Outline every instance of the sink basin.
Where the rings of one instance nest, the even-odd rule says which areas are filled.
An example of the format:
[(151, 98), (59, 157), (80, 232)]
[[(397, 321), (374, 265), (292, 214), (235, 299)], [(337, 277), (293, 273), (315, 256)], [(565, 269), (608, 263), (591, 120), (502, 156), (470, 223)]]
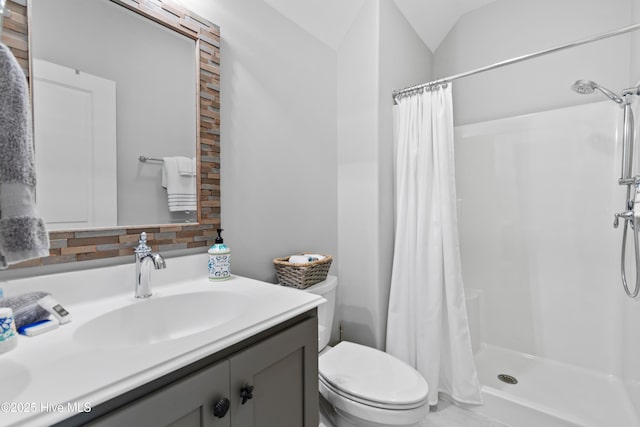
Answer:
[[(10, 386), (0, 387), (0, 402), (15, 402), (17, 397), (27, 388), (32, 380), (30, 371), (28, 367), (20, 363), (9, 360), (2, 360), (2, 380), (3, 384), (10, 384)], [(10, 412), (9, 407), (3, 407), (4, 412)]]
[(80, 327), (75, 331), (73, 337), (75, 341), (84, 345), (104, 347), (124, 347), (158, 343), (181, 338), (202, 332), (227, 323), (238, 317), (244, 311), (238, 308), (247, 305), (246, 297), (227, 292), (196, 292), (162, 297), (152, 297), (147, 300), (137, 300), (131, 304), (96, 317)]

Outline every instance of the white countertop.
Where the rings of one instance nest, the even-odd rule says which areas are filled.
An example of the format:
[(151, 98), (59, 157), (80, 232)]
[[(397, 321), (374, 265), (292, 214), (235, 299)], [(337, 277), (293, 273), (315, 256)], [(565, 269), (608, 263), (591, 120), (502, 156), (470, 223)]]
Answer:
[(133, 299), (134, 264), (45, 276), (0, 283), (6, 296), (37, 290), (49, 291), (72, 315), (73, 320), (57, 329), (35, 337), (20, 336), (17, 348), (0, 355), (0, 426), (40, 426), (53, 424), (108, 400), (223, 349), (316, 307), (326, 301), (318, 295), (237, 276), (222, 282), (210, 282), (206, 276), (206, 256), (191, 256), (167, 259), (167, 270), (152, 271), (152, 299), (193, 292), (232, 293), (242, 297), (243, 305), (237, 307), (238, 316), (213, 328), (180, 338), (152, 344), (134, 346), (86, 345), (74, 339), (74, 332), (93, 318), (123, 306), (133, 304), (144, 304), (145, 300)]

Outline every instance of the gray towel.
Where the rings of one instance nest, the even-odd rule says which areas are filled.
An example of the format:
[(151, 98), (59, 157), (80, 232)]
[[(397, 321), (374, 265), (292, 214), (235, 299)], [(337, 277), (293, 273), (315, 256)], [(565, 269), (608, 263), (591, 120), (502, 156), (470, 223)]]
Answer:
[(8, 265), (34, 258), (49, 256), (49, 241), (44, 222), (37, 213), (34, 194), (36, 182), (28, 90), (26, 79), (20, 66), (8, 47), (0, 43), (0, 269), (5, 269)]

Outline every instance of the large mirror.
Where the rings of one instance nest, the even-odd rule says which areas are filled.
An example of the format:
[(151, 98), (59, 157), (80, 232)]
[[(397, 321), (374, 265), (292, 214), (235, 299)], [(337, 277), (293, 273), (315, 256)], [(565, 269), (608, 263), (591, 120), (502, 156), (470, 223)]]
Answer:
[[(194, 40), (147, 19), (109, 0), (31, 0), (31, 41), (32, 77), (38, 208), (49, 230), (196, 222), (196, 187), (195, 162), (185, 162), (196, 157), (196, 44)], [(180, 169), (174, 162), (180, 157)]]
[[(31, 0), (27, 2), (8, 0), (10, 34), (3, 34), (3, 39), (20, 59), (28, 55), (30, 68), (25, 70), (31, 85), (34, 108), (34, 134), (39, 185), (37, 189), (38, 206), (49, 228), (52, 245), (50, 257), (25, 263), (19, 267), (129, 255), (140, 231), (149, 231), (152, 245), (159, 250), (199, 247), (211, 244), (220, 221), (219, 130), (220, 123), (219, 72), (219, 27), (170, 1), (147, 0)], [(22, 41), (28, 33), (30, 42), (26, 47)], [(176, 167), (174, 174), (166, 164)]]

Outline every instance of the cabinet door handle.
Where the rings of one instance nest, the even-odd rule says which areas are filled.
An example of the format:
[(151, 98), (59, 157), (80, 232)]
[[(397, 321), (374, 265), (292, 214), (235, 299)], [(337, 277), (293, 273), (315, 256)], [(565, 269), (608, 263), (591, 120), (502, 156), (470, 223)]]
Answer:
[(219, 417), (217, 418), (222, 418), (225, 416), (229, 409), (230, 405), (230, 400), (226, 398), (222, 398), (214, 404), (213, 412), (214, 416)]
[(252, 399), (253, 396), (252, 393), (254, 389), (254, 386), (250, 385), (246, 385), (240, 389), (240, 397), (242, 398), (242, 402), (240, 402), (244, 405), (247, 401), (247, 400)]

